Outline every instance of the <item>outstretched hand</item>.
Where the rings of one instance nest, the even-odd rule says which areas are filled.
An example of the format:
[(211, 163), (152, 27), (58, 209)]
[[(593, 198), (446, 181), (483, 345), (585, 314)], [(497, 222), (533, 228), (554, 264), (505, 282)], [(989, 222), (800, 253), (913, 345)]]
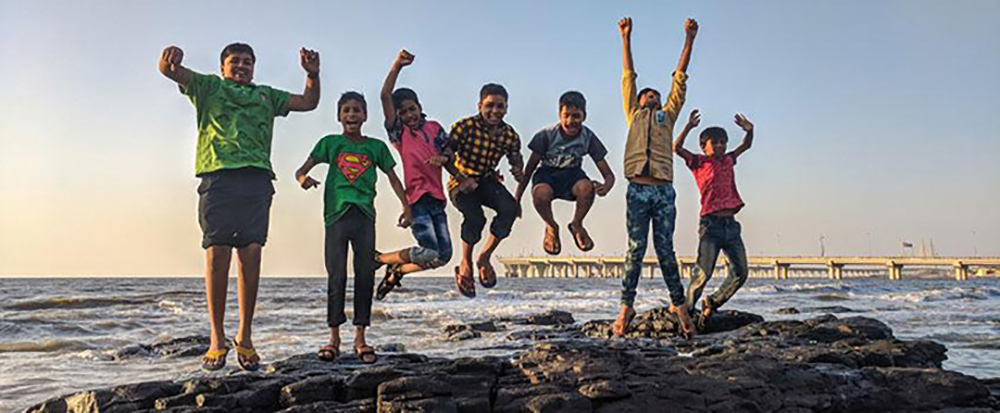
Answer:
[(687, 128), (693, 128), (699, 126), (700, 122), (700, 118), (701, 116), (698, 109), (693, 109), (690, 114), (687, 124)]
[(696, 20), (692, 18), (688, 18), (685, 22), (685, 30), (687, 37), (692, 38), (696, 36), (699, 27)]
[(300, 49), (300, 62), (302, 67), (308, 74), (313, 75), (318, 74), (320, 69), (320, 60), (319, 53), (313, 50), (303, 48)]
[(183, 50), (176, 46), (169, 46), (163, 50), (161, 57), (161, 66), (165, 65), (172, 72), (176, 70), (176, 66), (181, 64), (183, 60), (184, 55)]
[(740, 114), (735, 114), (735, 123), (746, 132), (749, 132), (753, 130), (754, 126), (744, 115)]
[(304, 175), (298, 179), (300, 185), (303, 190), (308, 190), (312, 188), (320, 185), (320, 182), (307, 175)]
[(399, 53), (395, 61), (394, 65), (399, 68), (411, 65), (415, 59), (415, 55), (411, 54), (411, 53), (404, 49), (399, 52)]
[(618, 21), (618, 25), (619, 31), (622, 37), (630, 37), (632, 29), (632, 19), (629, 17), (624, 17)]

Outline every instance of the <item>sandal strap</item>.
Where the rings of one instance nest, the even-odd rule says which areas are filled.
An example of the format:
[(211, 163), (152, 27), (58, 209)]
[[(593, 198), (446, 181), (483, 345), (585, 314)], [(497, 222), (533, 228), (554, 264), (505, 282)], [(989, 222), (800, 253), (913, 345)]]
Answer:
[(205, 353), (204, 358), (211, 359), (217, 359), (225, 357), (228, 353), (229, 349), (227, 347), (222, 349), (210, 349)]
[(234, 341), (235, 346), (234, 346), (236, 350), (238, 355), (245, 357), (251, 357), (257, 355), (255, 348), (250, 348), (244, 347), (240, 344), (238, 342)]

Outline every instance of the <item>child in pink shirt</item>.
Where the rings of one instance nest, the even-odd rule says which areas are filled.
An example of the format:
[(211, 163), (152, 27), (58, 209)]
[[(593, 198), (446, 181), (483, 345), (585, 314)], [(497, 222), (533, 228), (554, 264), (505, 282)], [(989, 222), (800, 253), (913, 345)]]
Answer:
[(695, 154), (682, 147), (689, 132), (700, 124), (700, 116), (697, 109), (691, 112), (689, 120), (675, 141), (673, 148), (693, 173), (701, 196), (701, 216), (699, 228), (698, 274), (688, 287), (686, 300), (692, 311), (714, 270), (720, 250), (726, 254), (732, 269), (714, 293), (704, 298), (697, 328), (702, 329), (715, 311), (730, 299), (745, 282), (748, 276), (747, 253), (741, 237), (741, 226), (735, 219), (735, 215), (744, 205), (736, 187), (734, 169), (738, 157), (751, 147), (753, 136), (753, 124), (740, 114), (735, 115), (735, 121), (746, 133), (741, 145), (731, 152), (725, 152), (729, 137), (722, 127), (708, 127), (701, 132), (699, 141), (704, 155)]
[(442, 167), (448, 160), (449, 134), (438, 122), (426, 119), (416, 93), (407, 87), (393, 90), (401, 69), (411, 64), (416, 57), (403, 49), (399, 54), (386, 78), (381, 91), (381, 99), (389, 141), (399, 153), (403, 164), (405, 197), (412, 210), (412, 232), (417, 242), (417, 246), (385, 254), (376, 254), (377, 265), (387, 265), (385, 276), (377, 289), (376, 298), (380, 300), (395, 287), (400, 285), (400, 280), (405, 274), (439, 267), (447, 263), (453, 254), (445, 209), (446, 199), (442, 183)]

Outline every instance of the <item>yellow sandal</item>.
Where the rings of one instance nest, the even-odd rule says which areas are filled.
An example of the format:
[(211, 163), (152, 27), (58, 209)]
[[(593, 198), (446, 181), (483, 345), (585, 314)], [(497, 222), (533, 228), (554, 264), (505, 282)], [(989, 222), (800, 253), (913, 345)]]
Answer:
[(222, 369), (226, 364), (226, 359), (229, 350), (227, 347), (222, 349), (209, 349), (202, 358), (202, 369), (210, 372)]
[[(232, 341), (237, 353), (237, 361), (241, 369), (248, 371), (257, 371), (260, 366), (259, 362), (260, 358), (255, 349), (243, 347), (235, 339)], [(255, 361), (250, 361), (248, 360), (254, 357), (258, 359)]]

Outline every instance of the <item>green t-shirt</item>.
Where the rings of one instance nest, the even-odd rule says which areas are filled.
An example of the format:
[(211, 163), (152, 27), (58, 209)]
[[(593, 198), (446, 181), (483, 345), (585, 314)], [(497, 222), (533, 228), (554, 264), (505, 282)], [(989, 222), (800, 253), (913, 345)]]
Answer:
[(199, 136), (196, 154), (196, 175), (223, 169), (233, 169), (247, 167), (255, 167), (267, 170), (274, 176), (270, 162), (273, 122), (274, 116), (287, 116), (290, 96), (288, 92), (261, 85), (243, 85), (212, 75), (207, 75), (191, 72), (188, 86), (180, 88), (182, 93), (189, 97), (196, 109)]
[(325, 181), (324, 198), (324, 215), (325, 225), (329, 226), (336, 222), (353, 204), (373, 219), (375, 219), (374, 201), (376, 194), (377, 173), (372, 166), (376, 166), (384, 172), (389, 172), (396, 164), (386, 144), (381, 140), (365, 137), (358, 143), (340, 134), (324, 136), (317, 144), (309, 156), (313, 161), (319, 163), (326, 163), (330, 165)]

